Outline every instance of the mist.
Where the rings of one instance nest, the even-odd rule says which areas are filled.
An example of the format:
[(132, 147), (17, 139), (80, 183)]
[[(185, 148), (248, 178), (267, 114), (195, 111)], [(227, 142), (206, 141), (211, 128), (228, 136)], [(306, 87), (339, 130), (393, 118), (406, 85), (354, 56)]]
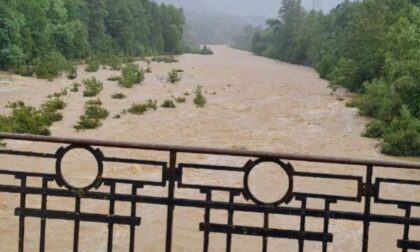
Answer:
[[(272, 18), (276, 16), (278, 11), (281, 6), (281, 0), (263, 0), (263, 2), (256, 0), (213, 0), (209, 1), (205, 0), (155, 0), (158, 2), (170, 3), (190, 11), (203, 13), (210, 12), (217, 12), (229, 15), (248, 17), (257, 17)], [(343, 0), (314, 0), (318, 2), (315, 6), (316, 9), (327, 12), (336, 7)], [(308, 11), (314, 7), (313, 0), (302, 0), (302, 4)]]
[[(253, 0), (213, 0), (209, 1), (201, 0), (195, 0), (204, 4), (205, 4), (211, 8), (228, 14), (246, 16), (258, 16), (270, 18), (276, 16), (279, 9), (281, 5), (281, 0), (265, 0), (261, 1)], [(318, 9), (322, 9), (325, 13), (329, 11), (338, 5), (342, 0), (325, 0), (321, 1), (317, 1), (321, 3), (314, 6)], [(313, 0), (302, 0), (302, 6), (309, 10), (313, 8)]]

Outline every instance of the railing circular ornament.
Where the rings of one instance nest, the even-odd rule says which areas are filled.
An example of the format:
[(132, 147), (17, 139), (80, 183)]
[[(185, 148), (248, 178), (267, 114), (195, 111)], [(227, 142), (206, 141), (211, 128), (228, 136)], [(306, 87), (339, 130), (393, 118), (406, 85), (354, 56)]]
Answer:
[[(56, 181), (59, 186), (64, 186), (70, 190), (76, 193), (82, 194), (93, 188), (98, 188), (102, 184), (103, 164), (103, 153), (98, 149), (94, 149), (90, 146), (78, 145), (70, 145), (65, 148), (62, 147), (56, 151)], [(95, 178), (93, 179), (91, 183), (87, 185), (82, 187), (78, 187), (73, 185), (63, 176), (62, 163), (63, 159), (68, 152), (76, 149), (80, 149), (86, 151), (93, 156), (96, 161), (97, 165), (97, 170)]]
[[(271, 206), (277, 206), (283, 203), (288, 203), (292, 200), (293, 196), (293, 176), (294, 170), (290, 163), (286, 164), (280, 160), (264, 159), (259, 159), (254, 161), (250, 160), (245, 164), (244, 168), (245, 172), (244, 177), (244, 191), (243, 193), (246, 200), (251, 200), (258, 205)], [(255, 193), (250, 187), (250, 178), (251, 172), (263, 163), (275, 164), (279, 169), (284, 172), (287, 177), (287, 181), (278, 181), (279, 184), (284, 183), (288, 183), (286, 192), (282, 194), (280, 198), (274, 201), (266, 202), (258, 198)]]

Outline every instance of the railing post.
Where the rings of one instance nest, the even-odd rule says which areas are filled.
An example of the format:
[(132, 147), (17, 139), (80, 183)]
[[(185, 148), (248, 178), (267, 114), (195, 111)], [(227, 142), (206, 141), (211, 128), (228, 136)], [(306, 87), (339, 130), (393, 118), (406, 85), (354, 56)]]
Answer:
[(170, 155), (169, 166), (168, 181), (169, 179), (168, 197), (167, 217), (166, 238), (166, 247), (165, 251), (170, 252), (171, 250), (172, 239), (173, 219), (174, 205), (173, 203), (175, 186), (176, 176), (176, 152), (171, 150)]
[(364, 185), (364, 199), (365, 197), (364, 216), (365, 218), (363, 222), (363, 237), (362, 252), (368, 252), (369, 240), (369, 233), (370, 221), (366, 219), (370, 216), (371, 206), (371, 199), (373, 190), (372, 181), (373, 168), (371, 164), (367, 166), (366, 175), (366, 181)]

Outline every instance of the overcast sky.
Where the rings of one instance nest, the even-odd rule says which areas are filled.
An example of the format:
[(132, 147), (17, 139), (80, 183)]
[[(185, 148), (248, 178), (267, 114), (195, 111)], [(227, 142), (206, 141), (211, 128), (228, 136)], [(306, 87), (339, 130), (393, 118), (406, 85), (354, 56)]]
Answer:
[[(216, 10), (224, 12), (228, 14), (244, 15), (259, 16), (268, 17), (272, 17), (276, 16), (281, 4), (282, 0), (194, 0), (201, 2), (210, 7)], [(342, 1), (340, 0), (315, 0), (322, 3), (322, 8), (324, 11), (328, 11), (334, 7)], [(312, 8), (313, 4), (313, 0), (302, 0), (302, 5), (306, 8)]]

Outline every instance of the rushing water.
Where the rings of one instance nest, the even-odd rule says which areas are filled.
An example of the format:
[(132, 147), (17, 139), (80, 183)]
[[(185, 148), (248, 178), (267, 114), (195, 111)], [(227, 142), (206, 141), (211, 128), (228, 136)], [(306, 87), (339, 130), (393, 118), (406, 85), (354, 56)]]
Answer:
[[(381, 155), (375, 147), (378, 142), (360, 136), (368, 119), (360, 117), (355, 109), (345, 107), (345, 102), (350, 98), (343, 92), (339, 95), (331, 94), (326, 81), (319, 78), (316, 72), (311, 68), (283, 63), (218, 45), (213, 56), (185, 55), (178, 57), (179, 64), (152, 63), (153, 74), (148, 74), (144, 83), (131, 89), (125, 89), (105, 79), (119, 73), (102, 69), (97, 73), (85, 73), (80, 66), (78, 81), (93, 75), (104, 81), (105, 89), (99, 96), (103, 104), (111, 113), (111, 117), (104, 121), (102, 127), (96, 130), (77, 132), (72, 127), (83, 112), (85, 99), (80, 93), (71, 93), (64, 99), (68, 104), (64, 112), (64, 120), (53, 125), (51, 134), (58, 136), (157, 143), (272, 151), (377, 159), (396, 159)], [(70, 85), (74, 82), (62, 78), (51, 82), (14, 76), (12, 83), (0, 83), (0, 103), (1, 107), (9, 101), (21, 100), (37, 106), (50, 94)], [(136, 246), (140, 251), (164, 251), (166, 207), (140, 205), (142, 225), (138, 228)], [(202, 233), (198, 231), (198, 224), (202, 221), (203, 211), (195, 209), (179, 209), (175, 211), (174, 251), (201, 251)], [(175, 109), (159, 109), (140, 116), (124, 114), (121, 119), (111, 119), (112, 115), (117, 114), (135, 102), (143, 102), (148, 99), (156, 99), (160, 102), (173, 96), (181, 96), (186, 92), (193, 94), (196, 85), (202, 85), (209, 104), (203, 109), (194, 108), (191, 96), (187, 97), (187, 104), (181, 104)], [(18, 204), (17, 195), (0, 194), (0, 211), (2, 219), (0, 242), (3, 250), (16, 250), (18, 220), (13, 214), (13, 210)], [(332, 221), (331, 230), (335, 235), (332, 251), (359, 251), (362, 224)], [(47, 221), (47, 251), (71, 251), (73, 224), (63, 221)], [(107, 227), (102, 224), (81, 224), (80, 251), (106, 251)], [(402, 228), (387, 225), (373, 226), (373, 251), (395, 251), (395, 240), (401, 236)], [(35, 159), (27, 159), (17, 162), (16, 157), (0, 156), (0, 163), (7, 168), (54, 172), (54, 163)], [(140, 167), (112, 165), (104, 168), (107, 176), (152, 178), (157, 173)], [(201, 173), (186, 175), (188, 179), (222, 184), (226, 183), (241, 184), (241, 179), (231, 175)], [(224, 157), (195, 156), (184, 156), (181, 161), (194, 161), (212, 164), (229, 164), (242, 165), (247, 160)], [(261, 244), (261, 238), (233, 236), (233, 251), (258, 251)], [(39, 219), (27, 219), (27, 251), (37, 250), (39, 235)], [(128, 228), (116, 225), (115, 251), (126, 251), (129, 234)], [(167, 160), (162, 154), (121, 150), (104, 150), (115, 155)], [(69, 160), (74, 176), (84, 181), (86, 164), (81, 156), (75, 156)], [(297, 241), (269, 240), (269, 246), (272, 251), (296, 251)], [(318, 185), (310, 181), (301, 181), (298, 186), (323, 190), (352, 190), (351, 186), (328, 184)], [(52, 152), (57, 146), (14, 142), (9, 144), (9, 148), (30, 149)], [(261, 216), (249, 214), (239, 214), (235, 216), (235, 223), (260, 226), (263, 222)], [(175, 85), (164, 83), (166, 73), (172, 69), (184, 69), (181, 82)], [(274, 227), (297, 228), (298, 218), (278, 218), (270, 220)], [(82, 204), (83, 211), (106, 213), (108, 204), (87, 201)], [(74, 204), (73, 200), (51, 199), (48, 204), (52, 209), (71, 210)], [(211, 235), (211, 251), (223, 251), (225, 244), (225, 236), (221, 235)], [(420, 179), (420, 172), (400, 170), (390, 170), (385, 175)], [(294, 168), (328, 172), (327, 167), (296, 162)], [(270, 176), (266, 174), (257, 175), (254, 180), (268, 186), (277, 182), (276, 176)], [(226, 212), (215, 212), (212, 216), (213, 221), (222, 223), (226, 222)], [(130, 204), (117, 204), (117, 214), (129, 214)], [(360, 174), (361, 168), (340, 167), (342, 173)], [(192, 198), (203, 198), (196, 191), (184, 191), (180, 196)], [(124, 92), (128, 97), (122, 100), (111, 99), (110, 95), (115, 92)], [(307, 242), (307, 251), (320, 251), (320, 244)], [(318, 230), (321, 224), (316, 221), (307, 220), (309, 229)], [(336, 208), (359, 209), (361, 204), (342, 204)], [(39, 208), (39, 198), (29, 196), (28, 204)], [(156, 195), (164, 194), (163, 190), (146, 188), (145, 193)], [(263, 196), (271, 197), (272, 191), (262, 189), (259, 193)], [(408, 191), (405, 195), (417, 197), (419, 190)], [(29, 181), (39, 187), (39, 181)], [(129, 188), (117, 188), (123, 193)], [(219, 195), (225, 201), (226, 195)], [(390, 212), (402, 213), (395, 209)], [(0, 112), (8, 111), (2, 108)]]

